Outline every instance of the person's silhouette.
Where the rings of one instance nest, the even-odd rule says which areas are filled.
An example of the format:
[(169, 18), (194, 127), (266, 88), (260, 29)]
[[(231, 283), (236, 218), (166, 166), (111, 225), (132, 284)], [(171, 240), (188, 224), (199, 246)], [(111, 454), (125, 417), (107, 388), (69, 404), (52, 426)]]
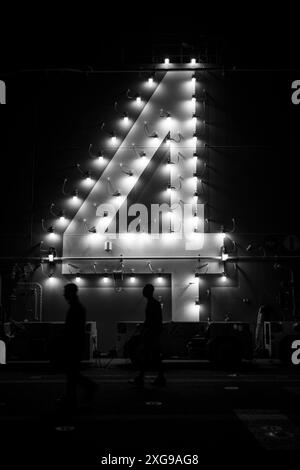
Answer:
[(143, 290), (143, 296), (147, 299), (147, 303), (145, 313), (145, 319), (140, 334), (140, 343), (137, 349), (139, 367), (139, 372), (136, 378), (132, 382), (136, 385), (142, 386), (144, 382), (145, 369), (152, 366), (157, 372), (157, 376), (153, 383), (154, 385), (161, 386), (165, 385), (166, 381), (164, 375), (161, 357), (161, 349), (160, 345), (162, 329), (162, 312), (160, 303), (153, 297), (154, 292), (154, 288), (152, 284), (146, 284)]
[(95, 383), (80, 373), (80, 363), (84, 352), (85, 332), (86, 313), (85, 309), (80, 302), (78, 296), (78, 288), (76, 284), (71, 283), (64, 286), (64, 297), (70, 306), (66, 316), (64, 336), (65, 356), (64, 354), (67, 383), (66, 384), (66, 404), (69, 410), (73, 410), (77, 405), (77, 384), (81, 385), (85, 390), (85, 397), (89, 402), (92, 398), (96, 387)]

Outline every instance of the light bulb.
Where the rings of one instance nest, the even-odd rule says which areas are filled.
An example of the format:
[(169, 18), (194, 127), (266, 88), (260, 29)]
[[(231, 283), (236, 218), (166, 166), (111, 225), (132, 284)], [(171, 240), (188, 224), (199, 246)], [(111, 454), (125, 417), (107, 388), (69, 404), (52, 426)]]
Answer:
[(164, 62), (167, 66), (168, 64), (169, 66), (170, 60), (169, 58), (165, 58), (164, 61)]
[(169, 170), (170, 171), (171, 171), (172, 165), (173, 164), (171, 160), (169, 158), (167, 162), (167, 167)]
[(63, 222), (67, 219), (66, 218), (63, 210), (61, 210), (58, 215), (59, 220), (62, 222)]
[(97, 156), (97, 158), (99, 162), (103, 162), (104, 157), (103, 156), (102, 152), (100, 151)]
[(193, 58), (191, 60), (191, 65), (196, 65), (196, 60), (197, 59)]

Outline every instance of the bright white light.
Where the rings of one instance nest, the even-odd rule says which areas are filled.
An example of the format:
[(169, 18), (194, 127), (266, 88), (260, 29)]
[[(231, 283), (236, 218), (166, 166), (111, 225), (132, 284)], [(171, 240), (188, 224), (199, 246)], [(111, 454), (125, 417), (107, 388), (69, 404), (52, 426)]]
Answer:
[(198, 194), (196, 191), (193, 196), (193, 199), (194, 203), (197, 203), (198, 199)]
[(197, 153), (194, 153), (193, 155), (193, 159), (196, 163), (198, 158), (198, 157)]
[(196, 65), (196, 60), (197, 59), (193, 58), (191, 60), (191, 65)]
[(77, 274), (75, 280), (76, 282), (80, 282), (81, 278), (79, 274)]
[(197, 96), (193, 95), (191, 101), (193, 102), (191, 103), (196, 103), (196, 97)]
[(103, 281), (104, 283), (108, 283), (108, 276), (104, 276)]
[(116, 136), (111, 136), (111, 141), (114, 145), (116, 142)]
[(127, 124), (129, 121), (128, 115), (127, 117), (126, 114), (123, 118), (124, 123)]
[(194, 85), (196, 83), (196, 79), (195, 75), (193, 75), (191, 80)]
[(149, 77), (148, 79), (148, 83), (149, 85), (153, 85), (153, 77)]
[(53, 262), (54, 260), (54, 255), (53, 254), (49, 254), (48, 256), (48, 260), (49, 262)]
[(226, 236), (227, 235), (223, 232), (222, 232), (218, 234), (218, 236), (220, 240), (221, 243), (223, 243)]
[(170, 60), (169, 58), (165, 58), (164, 61), (164, 62), (167, 66), (168, 64), (169, 66)]
[(197, 118), (196, 114), (193, 114), (192, 119), (193, 123), (196, 124), (197, 122)]
[(139, 105), (141, 102), (141, 97), (139, 96), (136, 97), (136, 101)]
[(196, 143), (197, 143), (197, 136), (195, 133), (193, 136), (193, 142)]
[(56, 239), (60, 236), (59, 235), (53, 232), (52, 232), (48, 234), (48, 238), (52, 240)]
[(98, 161), (101, 163), (103, 163), (104, 159), (102, 155), (101, 155), (99, 156), (98, 157)]
[(224, 282), (228, 281), (227, 280), (227, 277), (224, 273), (221, 277), (221, 281)]
[(143, 243), (148, 242), (150, 240), (149, 233), (147, 233), (143, 231), (139, 234), (138, 233), (139, 238), (139, 242), (140, 241)]
[(130, 282), (135, 282), (136, 279), (135, 276), (130, 276)]
[(222, 261), (227, 261), (229, 256), (228, 254), (224, 253), (222, 253), (221, 257)]
[(63, 227), (67, 222), (67, 218), (64, 216), (60, 216), (57, 222), (57, 225), (61, 227)]
[(166, 193), (171, 193), (172, 188), (171, 187), (169, 184), (166, 190), (168, 192)]
[(91, 176), (86, 176), (82, 182), (82, 185), (85, 186), (89, 187), (90, 186), (94, 183), (94, 181)]

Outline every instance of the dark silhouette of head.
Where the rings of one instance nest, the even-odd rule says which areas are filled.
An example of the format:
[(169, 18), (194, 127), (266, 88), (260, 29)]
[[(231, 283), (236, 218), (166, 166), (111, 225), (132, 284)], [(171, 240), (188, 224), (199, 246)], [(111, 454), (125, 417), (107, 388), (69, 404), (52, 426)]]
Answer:
[(153, 297), (154, 290), (154, 286), (151, 284), (146, 284), (143, 289), (143, 296), (148, 299), (149, 299)]
[(70, 284), (65, 285), (64, 290), (64, 296), (66, 300), (70, 303), (77, 299), (78, 288), (76, 284), (72, 283), (68, 283)]

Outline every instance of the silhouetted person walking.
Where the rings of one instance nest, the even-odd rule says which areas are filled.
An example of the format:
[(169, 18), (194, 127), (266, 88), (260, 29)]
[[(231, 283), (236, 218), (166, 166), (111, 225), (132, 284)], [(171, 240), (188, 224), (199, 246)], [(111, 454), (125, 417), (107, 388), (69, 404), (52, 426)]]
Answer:
[(78, 288), (76, 284), (70, 283), (65, 286), (64, 291), (64, 296), (70, 306), (66, 316), (64, 337), (65, 351), (65, 365), (67, 382), (66, 387), (66, 404), (69, 411), (74, 410), (77, 405), (77, 385), (81, 385), (85, 390), (85, 396), (88, 401), (92, 399), (96, 386), (96, 384), (80, 373), (80, 363), (82, 359), (84, 349), (85, 333), (86, 312), (85, 309), (80, 302), (78, 296)]
[(160, 303), (153, 297), (154, 292), (154, 288), (152, 284), (146, 284), (143, 290), (143, 295), (147, 300), (145, 315), (145, 319), (140, 334), (139, 344), (137, 348), (138, 362), (140, 364), (139, 369), (139, 374), (133, 381), (134, 385), (143, 386), (144, 380), (144, 373), (147, 368), (154, 368), (157, 372), (157, 376), (153, 383), (154, 385), (161, 386), (165, 385), (166, 381), (164, 375), (161, 357), (161, 349), (160, 345), (162, 329), (162, 312)]

